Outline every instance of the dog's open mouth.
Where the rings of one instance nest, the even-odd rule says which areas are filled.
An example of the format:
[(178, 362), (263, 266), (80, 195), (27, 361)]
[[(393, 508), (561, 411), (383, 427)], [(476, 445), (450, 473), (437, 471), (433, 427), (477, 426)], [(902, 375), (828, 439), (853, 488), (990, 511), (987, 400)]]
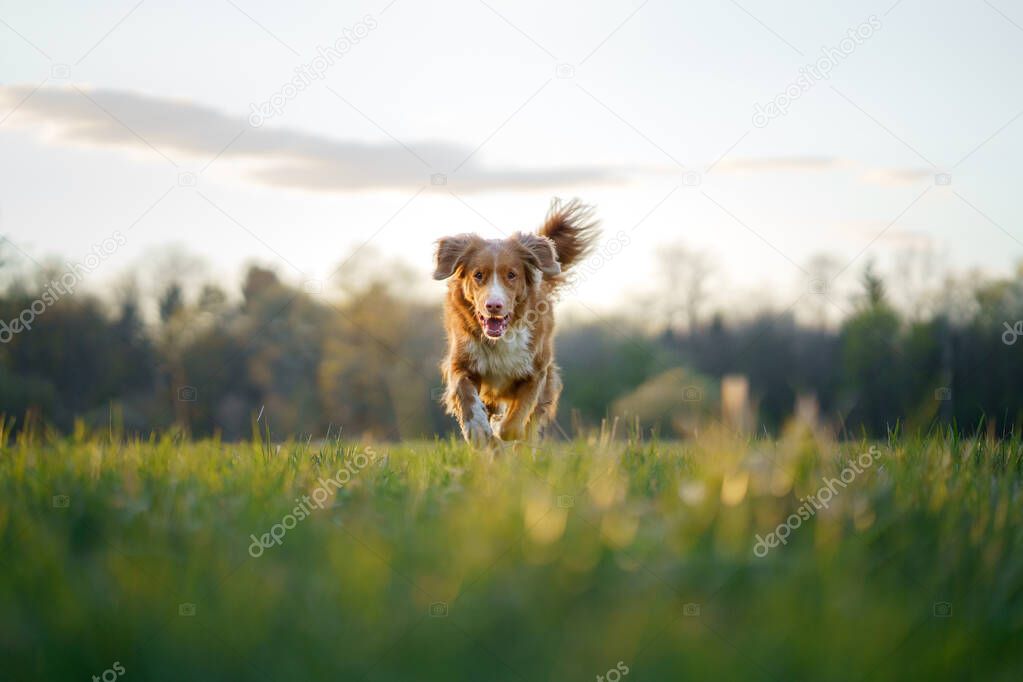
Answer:
[(486, 335), (491, 338), (500, 338), (508, 328), (510, 318), (510, 314), (502, 317), (495, 317), (478, 315), (478, 319)]

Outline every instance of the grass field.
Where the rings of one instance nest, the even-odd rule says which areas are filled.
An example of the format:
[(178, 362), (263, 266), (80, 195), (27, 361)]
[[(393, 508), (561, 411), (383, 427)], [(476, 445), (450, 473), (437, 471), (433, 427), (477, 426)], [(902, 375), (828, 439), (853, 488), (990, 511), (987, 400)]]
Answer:
[(235, 444), (167, 437), (138, 442), (81, 433), (71, 438), (20, 435), (0, 450), (0, 678), (7, 680), (578, 680), (1019, 680), (1023, 665), (1023, 444), (939, 437), (839, 444), (804, 433), (752, 442), (709, 433), (692, 442), (602, 442), (599, 438), (508, 449), (493, 456), (451, 442)]

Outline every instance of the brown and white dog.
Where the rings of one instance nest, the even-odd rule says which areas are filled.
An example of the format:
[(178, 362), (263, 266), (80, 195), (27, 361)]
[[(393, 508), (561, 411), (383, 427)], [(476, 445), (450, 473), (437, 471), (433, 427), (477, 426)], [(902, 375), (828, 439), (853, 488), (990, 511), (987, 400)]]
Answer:
[(445, 400), (447, 411), (458, 420), (465, 438), (473, 444), (488, 444), (495, 436), (504, 441), (530, 438), (554, 418), (562, 385), (558, 367), (554, 362), (554, 328), (553, 305), (557, 289), (566, 283), (566, 270), (586, 256), (598, 234), (591, 208), (574, 201), (563, 205), (555, 199), (544, 223), (536, 234), (518, 233), (504, 240), (486, 240), (474, 234), (455, 235), (437, 241), (435, 280), (449, 279), (444, 314), (449, 352), (440, 367), (446, 385)]

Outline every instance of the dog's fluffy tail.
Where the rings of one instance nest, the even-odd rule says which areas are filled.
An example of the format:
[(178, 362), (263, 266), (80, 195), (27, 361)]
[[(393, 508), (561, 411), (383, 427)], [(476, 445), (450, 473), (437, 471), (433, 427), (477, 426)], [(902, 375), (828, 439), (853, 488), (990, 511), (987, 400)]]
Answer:
[(599, 234), (598, 222), (594, 219), (592, 207), (582, 204), (577, 198), (563, 204), (560, 199), (554, 198), (545, 221), (539, 231), (540, 235), (548, 238), (553, 242), (563, 272), (588, 256), (594, 247)]

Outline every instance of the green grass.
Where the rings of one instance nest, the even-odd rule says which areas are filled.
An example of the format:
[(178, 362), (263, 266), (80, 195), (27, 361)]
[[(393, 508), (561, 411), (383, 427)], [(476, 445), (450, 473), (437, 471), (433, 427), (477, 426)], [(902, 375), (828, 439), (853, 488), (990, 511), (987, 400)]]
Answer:
[[(775, 440), (742, 441), (711, 433), (689, 443), (579, 441), (509, 449), (493, 457), (453, 442), (375, 444), (369, 457), (360, 443), (285, 444), (194, 442), (171, 436), (135, 442), (80, 433), (73, 438), (23, 436), (0, 449), (0, 678), (16, 680), (92, 679), (119, 662), (129, 680), (596, 680), (621, 662), (630, 670), (623, 680), (907, 680), (1017, 680), (1023, 667), (1023, 444), (935, 437), (878, 443), (880, 457), (764, 558), (753, 556), (754, 537), (766, 535), (871, 443), (838, 444), (802, 433)], [(326, 477), (344, 467), (352, 473), (345, 486), (256, 558), (250, 556), (251, 535), (267, 533)], [(935, 615), (935, 603), (951, 603), (951, 616)]]

